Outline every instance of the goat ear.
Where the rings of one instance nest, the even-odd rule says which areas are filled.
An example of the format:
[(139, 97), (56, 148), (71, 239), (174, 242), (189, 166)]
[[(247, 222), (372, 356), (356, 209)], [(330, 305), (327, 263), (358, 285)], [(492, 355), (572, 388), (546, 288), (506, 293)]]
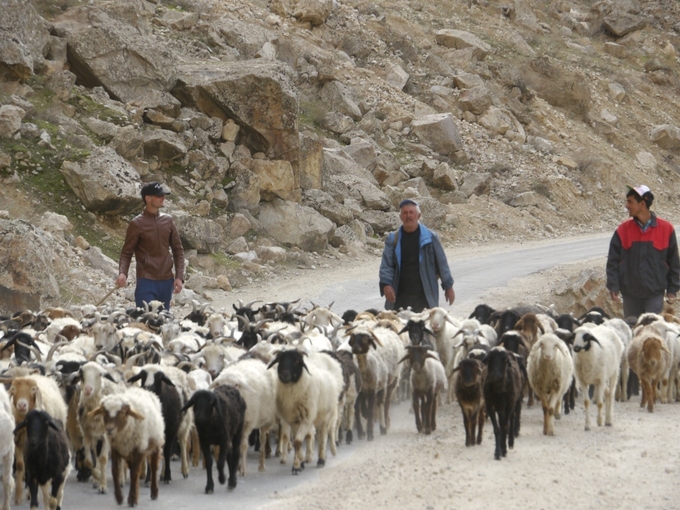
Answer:
[(48, 426), (59, 432), (60, 432), (63, 430), (61, 426), (59, 426), (59, 423), (55, 421), (52, 417), (50, 417), (47, 422), (48, 422)]
[(376, 348), (377, 350), (376, 343), (377, 345), (378, 346), (382, 346), (382, 344), (381, 342), (375, 334), (373, 330), (370, 330), (371, 337), (372, 337), (375, 343), (373, 344), (374, 348)]
[(303, 359), (302, 364), (303, 368), (307, 371), (310, 376), (311, 374), (306, 364)]
[(141, 421), (145, 419), (144, 415), (143, 415), (128, 406), (125, 407), (127, 407), (127, 416), (129, 416), (139, 421)]
[(398, 333), (400, 335), (408, 331), (408, 327), (406, 325), (405, 327), (401, 329)]
[(545, 330), (541, 323), (539, 322), (537, 322), (538, 329), (540, 330), (542, 334), (545, 334)]
[(108, 373), (106, 373), (102, 376), (106, 379), (107, 379), (112, 382), (116, 383), (115, 379)]
[(165, 383), (170, 386), (175, 387), (175, 384), (166, 376), (168, 375), (163, 374), (161, 378), (161, 380)]
[(408, 354), (407, 354), (397, 363), (399, 364), (403, 362), (408, 359), (410, 359), (410, 355)]
[(143, 376), (142, 372), (139, 372), (139, 373), (131, 377), (127, 380), (128, 383), (132, 383), (137, 381), (141, 379)]
[(271, 361), (270, 361), (268, 365), (267, 364), (267, 369), (269, 369), (279, 362), (278, 355)]
[(180, 413), (184, 413), (185, 412), (195, 404), (195, 401), (193, 395), (186, 404), (180, 409)]

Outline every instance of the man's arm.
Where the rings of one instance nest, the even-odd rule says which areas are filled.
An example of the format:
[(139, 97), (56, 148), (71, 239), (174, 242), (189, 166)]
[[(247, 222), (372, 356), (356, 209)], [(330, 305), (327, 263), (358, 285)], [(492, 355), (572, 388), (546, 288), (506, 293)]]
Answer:
[(611, 238), (606, 266), (606, 274), (607, 278), (606, 283), (606, 287), (610, 292), (610, 296), (614, 301), (618, 301), (619, 297), (619, 278), (621, 254), (622, 247), (618, 232), (615, 232)]
[(178, 231), (173, 221), (171, 224), (171, 232), (170, 243), (174, 259), (175, 273), (175, 278), (173, 288), (175, 293), (179, 293), (183, 288), (185, 264), (184, 257), (184, 251)]
[[(396, 263), (394, 255), (394, 233), (390, 233), (386, 238), (381, 260), (379, 272), (379, 283), (381, 296), (385, 295), (389, 299), (388, 293), (390, 293), (390, 289), (392, 294), (396, 292), (393, 287), (395, 274), (395, 263)], [(386, 291), (385, 292), (386, 287), (390, 288)]]
[(118, 275), (115, 282), (118, 287), (122, 287), (126, 286), (128, 273), (132, 257), (136, 248), (139, 238), (139, 231), (134, 223), (130, 222), (127, 227), (125, 241), (120, 253)]
[(667, 263), (669, 267), (669, 271), (667, 279), (667, 287), (666, 291), (669, 299), (674, 299), (680, 289), (680, 258), (675, 230), (673, 230), (670, 237), (667, 255)]
[(452, 289), (454, 284), (454, 280), (452, 276), (444, 250), (437, 235), (433, 233), (432, 240), (433, 247), (434, 249), (435, 261), (439, 275), (440, 276), (442, 289), (446, 292), (448, 289)]

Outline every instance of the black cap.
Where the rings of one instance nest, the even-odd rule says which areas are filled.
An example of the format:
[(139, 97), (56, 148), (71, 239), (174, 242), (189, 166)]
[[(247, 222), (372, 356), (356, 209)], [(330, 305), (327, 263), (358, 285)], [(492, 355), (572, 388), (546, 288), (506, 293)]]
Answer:
[(162, 196), (172, 194), (168, 188), (157, 182), (151, 182), (144, 185), (141, 190), (141, 197), (150, 196)]

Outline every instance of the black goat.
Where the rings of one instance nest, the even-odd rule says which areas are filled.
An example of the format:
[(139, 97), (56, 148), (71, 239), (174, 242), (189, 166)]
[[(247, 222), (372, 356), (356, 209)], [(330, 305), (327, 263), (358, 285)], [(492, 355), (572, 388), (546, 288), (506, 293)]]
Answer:
[(479, 304), (481, 305), (477, 305), (469, 317), (470, 319), (474, 318), (478, 320), (482, 324), (490, 324), (491, 318), (497, 311), (488, 305), (484, 304)]
[[(482, 435), (485, 418), (484, 409), (484, 386), (485, 374), (483, 361), (467, 358), (462, 360), (458, 366), (453, 370), (459, 372), (459, 376), (456, 378), (454, 390), (462, 412), (466, 431), (466, 446), (473, 446), (482, 442)], [(478, 426), (478, 433), (476, 430)]]
[(495, 448), (494, 459), (499, 460), (507, 454), (507, 447), (514, 448), (514, 440), (519, 434), (523, 385), (528, 378), (526, 374), (526, 368), (522, 363), (524, 359), (502, 348), (496, 347), (489, 351), (485, 363), (487, 367), (487, 375), (484, 385), (484, 396), (487, 414), (493, 424), (495, 440)]
[(214, 487), (212, 472), (212, 457), (210, 446), (215, 445), (219, 446), (219, 454), (217, 460), (218, 479), (220, 484), (225, 484), (224, 464), (226, 459), (229, 472), (228, 489), (233, 490), (237, 484), (237, 474), (240, 457), (240, 446), (242, 438), (246, 404), (237, 389), (228, 385), (220, 385), (212, 391), (202, 390), (197, 391), (180, 411), (184, 412), (192, 406), (194, 410), (194, 418), (205, 463), (207, 474), (207, 482), (204, 493), (213, 493)]
[[(26, 481), (30, 492), (31, 508), (38, 508), (38, 485), (42, 487), (46, 507), (60, 510), (63, 497), (63, 485), (71, 469), (70, 460), (70, 452), (68, 438), (61, 425), (46, 412), (33, 409), (27, 413), (25, 419), (18, 424), (14, 430), (15, 434), (26, 427), (26, 441), (24, 449), (24, 460), (26, 467)], [(51, 479), (51, 494), (48, 490), (46, 485)]]
[[(138, 374), (128, 379), (128, 383), (132, 383), (141, 380), (142, 387), (150, 391), (158, 396), (161, 403), (161, 408), (165, 426), (165, 442), (163, 447), (164, 467), (162, 481), (167, 484), (171, 482), (171, 477), (170, 462), (174, 445), (177, 438), (182, 419), (181, 413), (179, 412), (182, 407), (182, 399), (178, 390), (170, 379), (161, 371), (148, 372), (142, 369)], [(183, 476), (187, 479), (187, 474)]]
[(427, 327), (424, 320), (415, 320), (409, 319), (403, 329), (397, 333), (401, 336), (404, 332), (408, 332), (411, 344), (415, 346), (422, 345), (426, 345), (434, 348), (432, 342), (427, 339), (427, 334), (434, 338), (436, 336), (434, 332)]

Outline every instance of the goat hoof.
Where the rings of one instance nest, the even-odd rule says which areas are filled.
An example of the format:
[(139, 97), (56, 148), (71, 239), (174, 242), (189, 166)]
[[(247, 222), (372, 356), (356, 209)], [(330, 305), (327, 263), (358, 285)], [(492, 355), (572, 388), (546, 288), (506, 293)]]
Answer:
[(302, 469), (298, 468), (293, 467), (292, 469), (292, 473), (293, 475), (297, 475), (300, 474), (301, 470)]
[(387, 428), (383, 427), (380, 427), (380, 434), (382, 435), (386, 435), (387, 431)]
[(348, 430), (346, 434), (346, 444), (351, 444), (353, 440), (353, 432), (350, 430)]
[(183, 474), (183, 478), (186, 479), (188, 479), (189, 476), (188, 473), (187, 474)]
[(205, 490), (205, 494), (212, 494), (214, 492), (214, 488), (212, 487), (206, 487)]
[(228, 487), (227, 486), (228, 491), (233, 491), (236, 487), (237, 483), (234, 479), (233, 483), (232, 481), (229, 482)]
[(101, 494), (107, 494), (107, 489), (105, 488), (100, 487), (98, 490), (98, 493)]
[(220, 484), (224, 484), (226, 480), (226, 476), (222, 473), (221, 472), (218, 476), (218, 480)]
[(317, 463), (317, 467), (324, 467), (325, 465), (325, 459), (318, 459)]

